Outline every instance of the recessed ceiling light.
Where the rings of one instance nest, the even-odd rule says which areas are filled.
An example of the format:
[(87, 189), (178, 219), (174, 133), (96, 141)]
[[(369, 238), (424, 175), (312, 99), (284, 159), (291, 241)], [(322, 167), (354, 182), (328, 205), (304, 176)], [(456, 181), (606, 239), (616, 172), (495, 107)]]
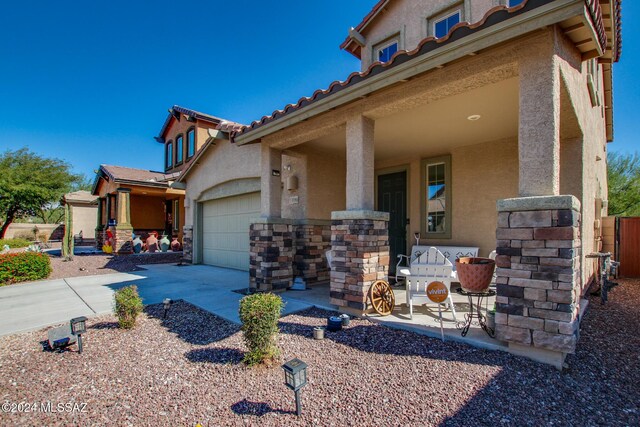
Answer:
[(471, 115), (466, 118), (470, 121), (476, 121), (480, 119), (481, 117), (481, 115), (475, 114), (476, 115)]

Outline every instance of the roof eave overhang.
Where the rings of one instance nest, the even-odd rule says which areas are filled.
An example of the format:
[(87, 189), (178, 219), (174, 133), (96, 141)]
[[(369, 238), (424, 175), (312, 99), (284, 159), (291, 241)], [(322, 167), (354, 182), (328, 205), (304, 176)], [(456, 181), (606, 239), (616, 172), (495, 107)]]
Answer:
[(235, 136), (234, 141), (238, 146), (255, 142), (273, 133), (328, 111), (370, 95), (371, 93), (407, 80), (415, 76), (495, 45), (524, 35), (541, 28), (560, 23), (579, 16), (585, 16), (585, 0), (560, 0), (550, 2), (525, 13), (520, 14), (456, 40), (424, 55), (419, 56), (328, 96), (298, 110), (292, 112), (281, 118), (265, 124), (253, 130)]

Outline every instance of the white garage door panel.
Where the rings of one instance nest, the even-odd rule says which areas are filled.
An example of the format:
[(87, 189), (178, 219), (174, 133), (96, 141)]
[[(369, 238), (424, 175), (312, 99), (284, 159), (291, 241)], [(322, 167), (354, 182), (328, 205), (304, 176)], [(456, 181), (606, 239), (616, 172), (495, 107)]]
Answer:
[(251, 220), (260, 216), (260, 192), (248, 194), (204, 202), (202, 212), (202, 231), (203, 263), (211, 265), (247, 270), (249, 269), (249, 229)]

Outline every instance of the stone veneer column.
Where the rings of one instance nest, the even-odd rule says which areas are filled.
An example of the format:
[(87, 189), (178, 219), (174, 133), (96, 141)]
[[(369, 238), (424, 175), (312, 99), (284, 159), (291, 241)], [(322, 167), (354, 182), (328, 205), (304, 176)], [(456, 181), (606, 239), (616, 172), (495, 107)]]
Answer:
[(285, 290), (293, 284), (294, 235), (293, 226), (290, 220), (280, 219), (265, 219), (256, 220), (250, 227), (250, 287), (259, 291), (280, 291)]
[(363, 314), (368, 309), (367, 294), (371, 285), (377, 280), (387, 280), (389, 268), (389, 243), (388, 228), (389, 214), (385, 212), (367, 211), (357, 211), (340, 211), (332, 212), (331, 243), (334, 259), (330, 275), (331, 280), (330, 291), (331, 303), (338, 306), (341, 311), (359, 315)]
[(132, 237), (133, 229), (132, 225), (130, 223), (130, 194), (131, 190), (128, 188), (118, 188), (117, 191), (116, 214), (116, 226), (112, 227), (115, 241), (114, 246), (114, 253), (119, 254), (129, 254), (133, 253)]
[(326, 259), (325, 252), (331, 249), (331, 221), (312, 220), (297, 221), (294, 226), (295, 232), (295, 252), (293, 270), (294, 277), (302, 277), (307, 285), (312, 285), (329, 281), (330, 277)]
[(561, 369), (566, 354), (574, 353), (579, 334), (579, 323), (581, 319), (581, 309), (585, 308), (586, 302), (581, 299), (581, 275), (580, 202), (573, 196), (541, 196), (498, 200), (497, 257), (497, 292), (496, 335), (498, 339), (509, 343), (510, 351), (552, 364)]
[(183, 228), (183, 240), (182, 244), (183, 256), (183, 261), (191, 263), (193, 262), (193, 225), (184, 225)]

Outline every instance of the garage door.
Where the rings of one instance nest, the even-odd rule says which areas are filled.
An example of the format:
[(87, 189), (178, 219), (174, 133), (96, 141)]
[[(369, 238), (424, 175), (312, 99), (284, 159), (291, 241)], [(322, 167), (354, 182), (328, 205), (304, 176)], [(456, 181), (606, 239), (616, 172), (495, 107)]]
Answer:
[(260, 216), (260, 193), (258, 192), (204, 202), (202, 212), (202, 243), (203, 253), (202, 260), (204, 264), (245, 270), (249, 270), (249, 228), (252, 220)]

